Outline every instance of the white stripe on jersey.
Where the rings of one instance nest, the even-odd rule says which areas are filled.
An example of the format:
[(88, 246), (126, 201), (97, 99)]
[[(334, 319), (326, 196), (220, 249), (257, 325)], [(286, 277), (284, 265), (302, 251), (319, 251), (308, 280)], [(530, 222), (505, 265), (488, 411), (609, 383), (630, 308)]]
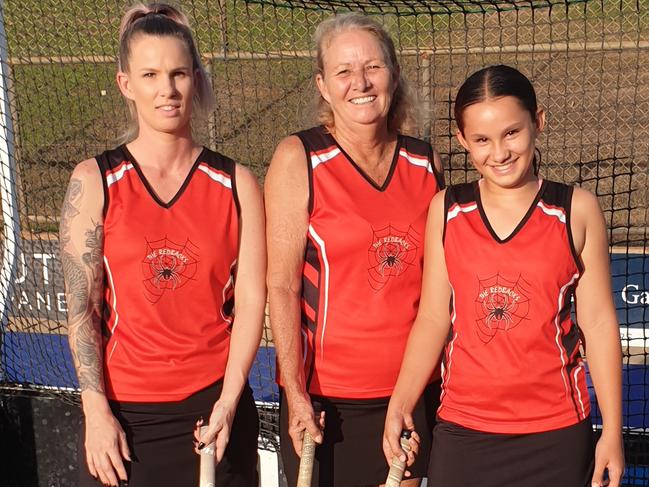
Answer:
[(477, 203), (472, 204), (464, 206), (460, 206), (460, 205), (456, 203), (448, 210), (446, 221), (448, 222), (459, 215), (459, 212), (468, 213), (477, 209)]
[[(567, 395), (570, 396), (569, 391), (568, 382), (565, 371), (567, 359), (567, 351), (560, 345), (561, 326), (560, 328), (559, 318), (564, 302), (566, 290), (574, 283), (579, 276), (579, 273), (575, 273), (572, 277), (569, 282), (563, 285), (560, 290), (558, 298), (558, 309), (554, 319), (556, 330), (555, 342), (560, 353), (560, 358), (562, 363), (561, 372), (565, 390)], [(564, 352), (566, 356), (564, 357)]]
[(117, 346), (117, 339), (116, 341), (115, 339), (114, 344), (108, 356), (107, 360), (107, 364), (109, 363), (115, 350)]
[(312, 152), (311, 159), (311, 165), (314, 170), (319, 164), (324, 163), (342, 153), (338, 147), (334, 147), (334, 148), (327, 152), (319, 154), (313, 154)]
[(405, 158), (410, 164), (421, 167), (425, 168), (429, 173), (433, 174), (433, 170), (430, 162), (427, 158), (419, 157), (409, 154), (404, 148), (399, 151), (400, 156)]
[(326, 252), (325, 243), (315, 230), (312, 225), (309, 225), (309, 234), (311, 235), (318, 246), (321, 254), (324, 265), (324, 296), (323, 323), (320, 344), (320, 350), (323, 361), (324, 359), (324, 338), (326, 330), (327, 321), (328, 305), (329, 279), (329, 265)]
[(583, 369), (583, 363), (580, 362), (579, 366), (575, 368), (573, 375), (574, 379), (575, 389), (577, 390), (578, 398), (581, 409), (581, 419), (585, 419), (586, 417), (585, 407), (581, 395), (581, 391), (579, 387), (578, 377), (578, 373)]
[(135, 167), (130, 163), (124, 163), (116, 170), (110, 173), (106, 177), (106, 183), (108, 188), (113, 184), (121, 179), (127, 171), (131, 170)]
[(232, 188), (231, 178), (221, 173), (214, 170), (207, 164), (201, 163), (197, 168), (206, 174), (207, 174), (209, 178), (217, 182), (230, 189)]
[(303, 352), (302, 363), (303, 367), (306, 363), (306, 361), (308, 346), (308, 339), (306, 331), (301, 326), (302, 344), (302, 348)]
[[(450, 381), (451, 368), (452, 362), (452, 357), (455, 342), (458, 337), (457, 331), (455, 331), (451, 340), (448, 344), (448, 364), (445, 368), (444, 360), (441, 361), (441, 376), (442, 380), (441, 384), (440, 409), (442, 400), (446, 394), (446, 389), (445, 385)], [(451, 319), (451, 327), (454, 326), (457, 316), (454, 294), (455, 295), (454, 289), (451, 285), (451, 301), (453, 304), (453, 311)]]
[[(111, 329), (111, 333), (113, 336), (118, 325), (119, 319), (119, 315), (117, 311), (116, 302), (117, 301), (112, 274), (108, 260), (106, 256), (104, 256), (104, 263), (106, 271), (108, 278), (109, 285), (113, 296), (113, 301), (111, 304), (112, 309), (115, 316), (115, 320), (113, 325)], [(108, 356), (107, 363), (109, 362), (117, 345), (117, 341), (115, 338), (115, 343)]]
[(566, 224), (566, 216), (565, 212), (561, 209), (557, 208), (551, 208), (544, 205), (542, 201), (538, 201), (537, 206), (546, 214), (558, 218), (562, 223)]

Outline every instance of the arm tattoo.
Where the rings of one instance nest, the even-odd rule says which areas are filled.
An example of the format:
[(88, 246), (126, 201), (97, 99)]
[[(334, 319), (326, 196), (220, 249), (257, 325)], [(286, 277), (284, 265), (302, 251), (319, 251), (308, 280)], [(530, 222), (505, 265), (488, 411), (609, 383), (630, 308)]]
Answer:
[(88, 251), (79, 256), (72, 241), (72, 221), (80, 215), (79, 206), (83, 191), (82, 181), (72, 178), (62, 208), (59, 245), (65, 283), (68, 308), (69, 340), (81, 391), (88, 390), (103, 392), (102, 341), (101, 335), (102, 297), (104, 273), (103, 264), (103, 225), (92, 222), (93, 227), (85, 229), (85, 247)]

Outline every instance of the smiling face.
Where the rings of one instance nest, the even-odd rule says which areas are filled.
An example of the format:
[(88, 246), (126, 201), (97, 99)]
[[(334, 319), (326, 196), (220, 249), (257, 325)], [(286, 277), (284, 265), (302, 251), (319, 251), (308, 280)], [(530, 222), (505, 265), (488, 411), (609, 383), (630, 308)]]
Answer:
[(120, 72), (117, 76), (118, 84), (123, 95), (135, 103), (139, 127), (147, 126), (156, 131), (168, 133), (184, 133), (190, 130), (193, 98), (196, 84), (191, 55), (187, 46), (182, 40), (172, 36), (163, 36), (139, 35), (131, 41), (128, 73)]
[(336, 126), (342, 125), (350, 127), (355, 125), (386, 124), (398, 76), (386, 62), (384, 53), (378, 40), (372, 33), (359, 29), (351, 29), (330, 37), (324, 51), (322, 72), (316, 76), (316, 81), (322, 97), (329, 103), (333, 112)]
[(533, 164), (536, 138), (543, 128), (545, 120), (544, 111), (539, 108), (534, 119), (515, 96), (504, 96), (489, 99), (466, 106), (463, 113), (463, 131), (457, 133), (458, 140), (469, 153), (472, 163), (486, 181), (505, 188), (518, 187), (535, 178)]

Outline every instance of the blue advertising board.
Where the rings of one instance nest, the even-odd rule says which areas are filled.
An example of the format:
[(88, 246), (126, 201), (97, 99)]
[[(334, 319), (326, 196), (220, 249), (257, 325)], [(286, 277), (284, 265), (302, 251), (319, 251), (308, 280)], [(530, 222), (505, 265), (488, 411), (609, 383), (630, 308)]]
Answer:
[[(649, 329), (645, 328), (649, 321), (649, 254), (613, 253), (611, 257), (611, 269), (614, 295), (623, 348), (630, 358), (623, 372), (623, 393), (625, 426), (632, 431), (641, 431), (649, 427), (645, 418), (649, 418), (649, 372), (646, 366), (646, 354), (645, 349), (649, 349)], [(66, 335), (15, 331), (4, 332), (0, 353), (0, 382), (37, 384), (50, 387), (75, 389), (77, 384)], [(274, 381), (275, 373), (274, 348), (262, 346), (249, 376), (257, 401), (272, 402), (277, 400), (277, 389)], [(47, 312), (45, 304), (51, 300), (51, 308), (59, 313), (66, 310), (60, 288), (50, 292), (52, 299), (45, 295), (45, 291), (19, 289), (14, 297), (16, 305), (35, 313)], [(56, 261), (54, 252), (51, 259), (44, 259), (42, 249), (35, 260), (41, 266), (33, 271), (44, 280), (58, 270), (52, 267)], [(599, 412), (595, 408), (595, 420)], [(42, 267), (49, 262), (50, 268)], [(24, 261), (29, 269), (29, 260)]]

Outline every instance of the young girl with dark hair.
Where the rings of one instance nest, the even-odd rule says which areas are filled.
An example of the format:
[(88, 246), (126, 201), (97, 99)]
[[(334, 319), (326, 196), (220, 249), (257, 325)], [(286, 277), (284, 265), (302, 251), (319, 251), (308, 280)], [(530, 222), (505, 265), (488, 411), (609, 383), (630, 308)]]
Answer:
[[(577, 487), (603, 485), (606, 469), (612, 486), (619, 486), (624, 464), (621, 433), (621, 347), (611, 289), (606, 225), (596, 198), (586, 190), (539, 178), (535, 164), (535, 142), (545, 123), (544, 110), (538, 107), (533, 87), (525, 76), (509, 66), (491, 66), (475, 73), (459, 88), (455, 108), (458, 138), (482, 178), (476, 182), (451, 186), (433, 198), (428, 215), (422, 296), (416, 320), (411, 332), (398, 380), (388, 410), (384, 436), (385, 456), (403, 455), (397, 439), (402, 428), (417, 429), (410, 412), (444, 348), (442, 393), (428, 474), (431, 485), (448, 487), (483, 486), (554, 486)], [(603, 419), (602, 435), (594, 449), (585, 364), (581, 355), (584, 348)], [(571, 305), (574, 298), (579, 325), (571, 319)]]
[[(194, 449), (215, 441), (216, 486), (257, 486), (256, 461), (258, 418), (247, 377), (259, 343), (265, 302), (265, 263), (264, 220), (260, 189), (253, 175), (230, 159), (199, 145), (192, 137), (191, 122), (193, 113), (210, 110), (213, 95), (184, 14), (165, 4), (135, 5), (125, 15), (121, 23), (118, 85), (128, 104), (132, 119), (126, 143), (80, 163), (73, 172), (62, 210), (60, 244), (68, 303), (69, 340), (79, 379), (84, 417), (79, 450), (80, 486), (113, 485), (127, 480), (129, 487), (198, 486), (199, 458)], [(210, 427), (202, 436), (195, 430), (202, 417)]]

